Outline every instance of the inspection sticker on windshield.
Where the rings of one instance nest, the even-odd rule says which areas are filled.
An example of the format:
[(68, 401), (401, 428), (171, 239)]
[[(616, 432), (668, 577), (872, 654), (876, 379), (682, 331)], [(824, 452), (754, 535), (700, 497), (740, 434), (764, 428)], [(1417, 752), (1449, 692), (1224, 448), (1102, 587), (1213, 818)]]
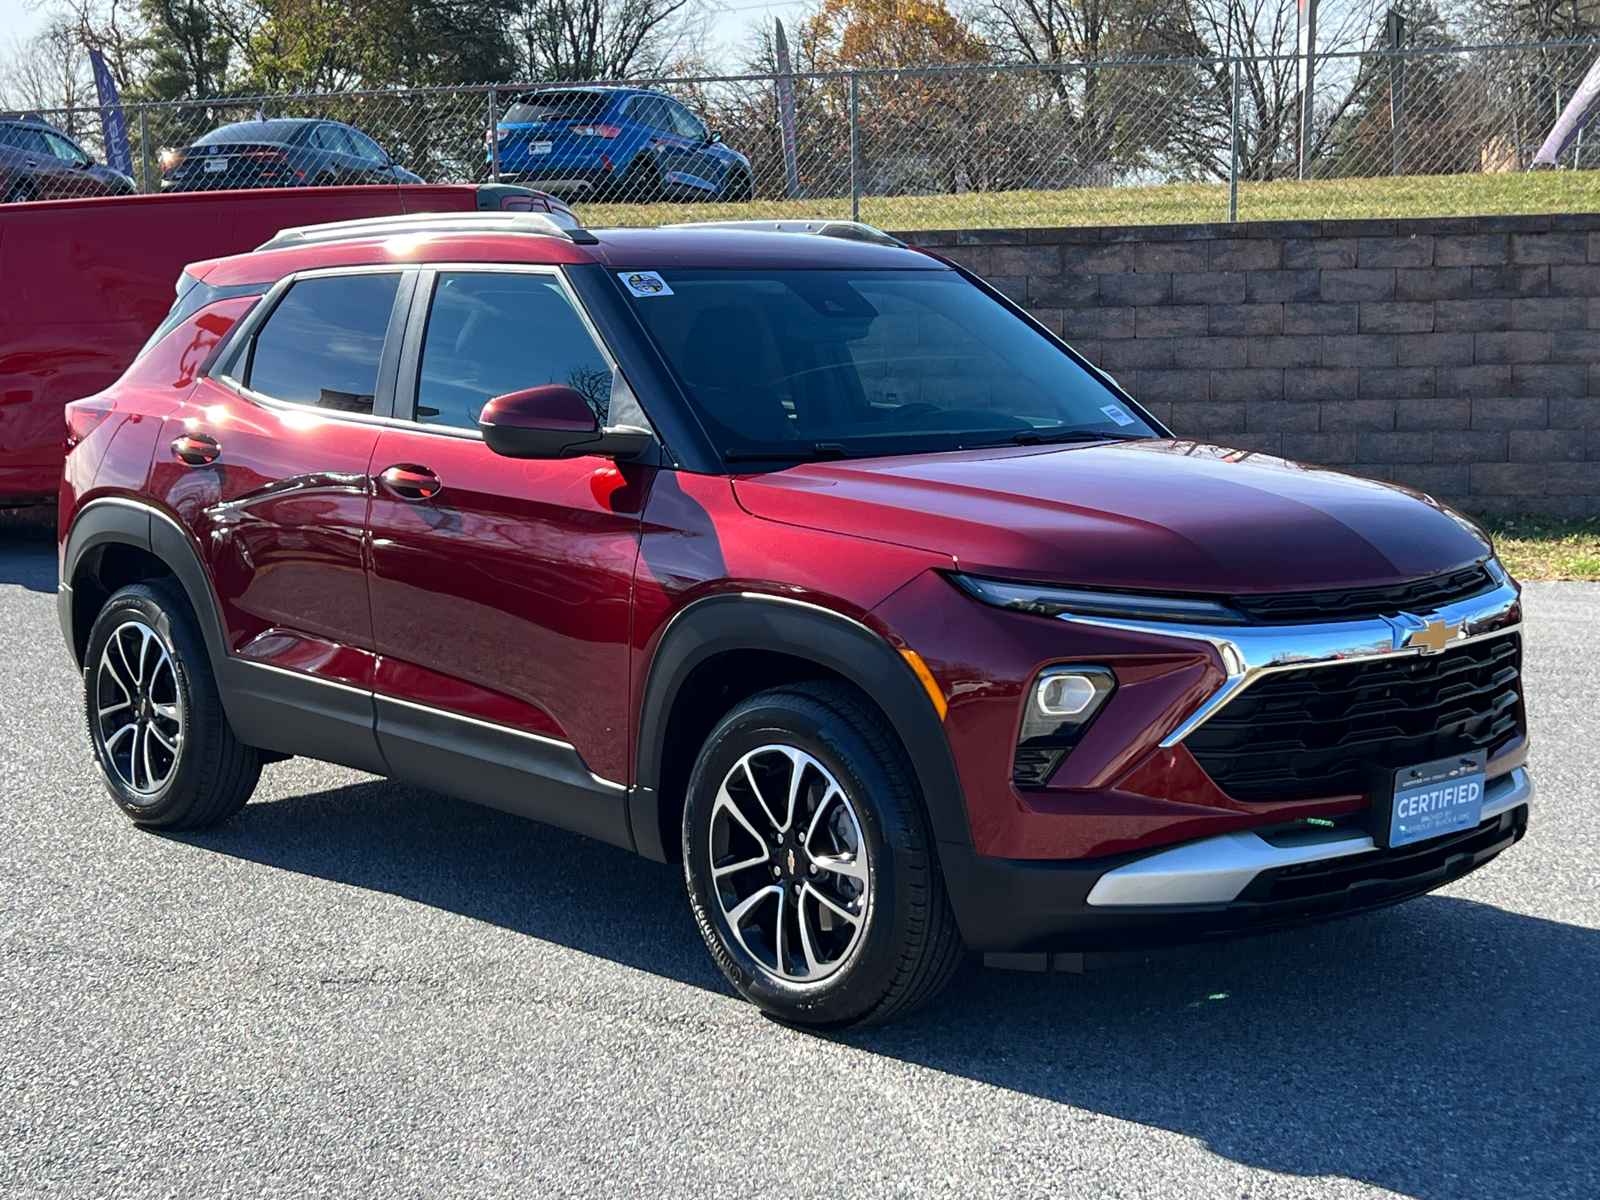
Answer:
[(1120, 406), (1114, 405), (1102, 406), (1101, 411), (1119, 426), (1126, 426), (1134, 423), (1134, 418), (1124, 411)]
[(659, 273), (651, 271), (636, 271), (632, 272), (619, 272), (619, 277), (632, 294), (637, 297), (669, 296), (674, 294), (669, 286)]

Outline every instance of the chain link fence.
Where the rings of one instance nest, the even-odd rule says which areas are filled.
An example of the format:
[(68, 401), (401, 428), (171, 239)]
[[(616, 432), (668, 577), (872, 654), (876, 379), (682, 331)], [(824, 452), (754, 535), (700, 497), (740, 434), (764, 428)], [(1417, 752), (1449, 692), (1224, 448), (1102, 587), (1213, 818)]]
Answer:
[[(1303, 121), (1296, 56), (927, 68), (841, 73), (663, 79), (627, 83), (665, 95), (681, 105), (594, 101), (559, 112), (527, 96), (537, 84), (231, 98), (122, 106), (128, 148), (124, 175), (106, 169), (105, 111), (88, 107), (0, 119), (0, 200), (224, 186), (394, 181), (525, 182), (562, 195), (593, 226), (739, 217), (853, 217), (890, 229), (1177, 223), (1593, 210), (1600, 146), (1579, 139), (1554, 171), (1528, 172), (1534, 153), (1600, 50), (1597, 42), (1569, 42), (1319, 55), (1309, 122)], [(256, 122), (248, 149), (194, 146), (204, 135), (232, 122)], [(371, 138), (367, 144), (346, 131), (273, 125), (289, 117), (341, 123)], [(44, 125), (67, 135), (95, 162), (83, 166)], [(303, 142), (279, 148), (265, 132)]]

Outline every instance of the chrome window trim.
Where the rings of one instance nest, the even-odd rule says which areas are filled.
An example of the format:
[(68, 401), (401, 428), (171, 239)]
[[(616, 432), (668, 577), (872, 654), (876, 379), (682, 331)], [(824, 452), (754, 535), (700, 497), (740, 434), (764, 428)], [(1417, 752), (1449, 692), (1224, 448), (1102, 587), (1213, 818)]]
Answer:
[[(403, 276), (418, 272), (418, 265), (390, 263), (315, 268), (286, 275), (263, 293), (253, 308), (229, 332), (223, 349), (217, 354), (211, 371), (205, 376), (249, 402), (276, 412), (316, 414), (323, 419), (383, 427), (398, 423), (393, 415), (353, 413), (323, 408), (317, 405), (290, 401), (257, 392), (241, 381), (234, 372), (252, 352), (255, 335), (270, 317), (289, 290), (298, 282), (320, 278), (367, 274), (391, 273)], [(380, 359), (379, 385), (383, 384), (383, 363)]]
[(430, 262), (419, 265), (420, 274), (412, 299), (413, 310), (403, 337), (406, 344), (415, 339), (415, 362), (402, 361), (394, 397), (395, 420), (409, 431), (483, 442), (481, 430), (444, 425), (422, 424), (415, 419), (416, 398), (421, 384), (427, 327), (439, 278), (443, 273), (483, 273), (548, 275), (556, 278), (565, 296), (614, 376), (622, 379), (625, 387), (632, 388), (616, 359), (560, 265), (486, 262)]
[(1177, 745), (1202, 726), (1229, 701), (1262, 678), (1279, 672), (1396, 657), (1420, 657), (1424, 650), (1404, 644), (1411, 634), (1433, 620), (1461, 626), (1462, 634), (1448, 644), (1453, 647), (1521, 631), (1520, 590), (1503, 572), (1497, 572), (1498, 585), (1487, 593), (1399, 618), (1383, 618), (1304, 625), (1220, 626), (1125, 620), (1067, 614), (1054, 618), (1071, 624), (1202, 642), (1214, 648), (1226, 672), (1226, 680), (1202, 705), (1159, 743), (1163, 749)]

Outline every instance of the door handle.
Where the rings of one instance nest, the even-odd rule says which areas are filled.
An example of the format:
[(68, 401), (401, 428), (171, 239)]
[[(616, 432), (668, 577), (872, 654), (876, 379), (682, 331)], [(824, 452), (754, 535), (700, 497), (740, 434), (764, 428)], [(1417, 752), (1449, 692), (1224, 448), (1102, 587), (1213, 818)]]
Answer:
[(408, 464), (397, 464), (383, 471), (378, 477), (379, 481), (386, 489), (405, 500), (426, 500), (437, 496), (442, 489), (442, 482), (432, 471), (425, 467)]
[(221, 454), (221, 447), (215, 439), (205, 434), (184, 434), (175, 439), (171, 444), (171, 449), (175, 457), (190, 466), (206, 465), (215, 461)]

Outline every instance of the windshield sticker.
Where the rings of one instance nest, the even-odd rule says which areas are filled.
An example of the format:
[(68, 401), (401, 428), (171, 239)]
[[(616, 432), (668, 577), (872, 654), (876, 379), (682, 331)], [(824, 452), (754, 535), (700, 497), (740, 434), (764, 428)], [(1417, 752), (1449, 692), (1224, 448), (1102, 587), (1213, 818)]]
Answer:
[(635, 272), (619, 272), (619, 277), (633, 295), (642, 298), (660, 296), (670, 296), (674, 294), (669, 286), (659, 273), (651, 271), (637, 271)]
[(1134, 424), (1134, 418), (1119, 406), (1115, 405), (1102, 406), (1101, 411), (1119, 426), (1126, 426)]

